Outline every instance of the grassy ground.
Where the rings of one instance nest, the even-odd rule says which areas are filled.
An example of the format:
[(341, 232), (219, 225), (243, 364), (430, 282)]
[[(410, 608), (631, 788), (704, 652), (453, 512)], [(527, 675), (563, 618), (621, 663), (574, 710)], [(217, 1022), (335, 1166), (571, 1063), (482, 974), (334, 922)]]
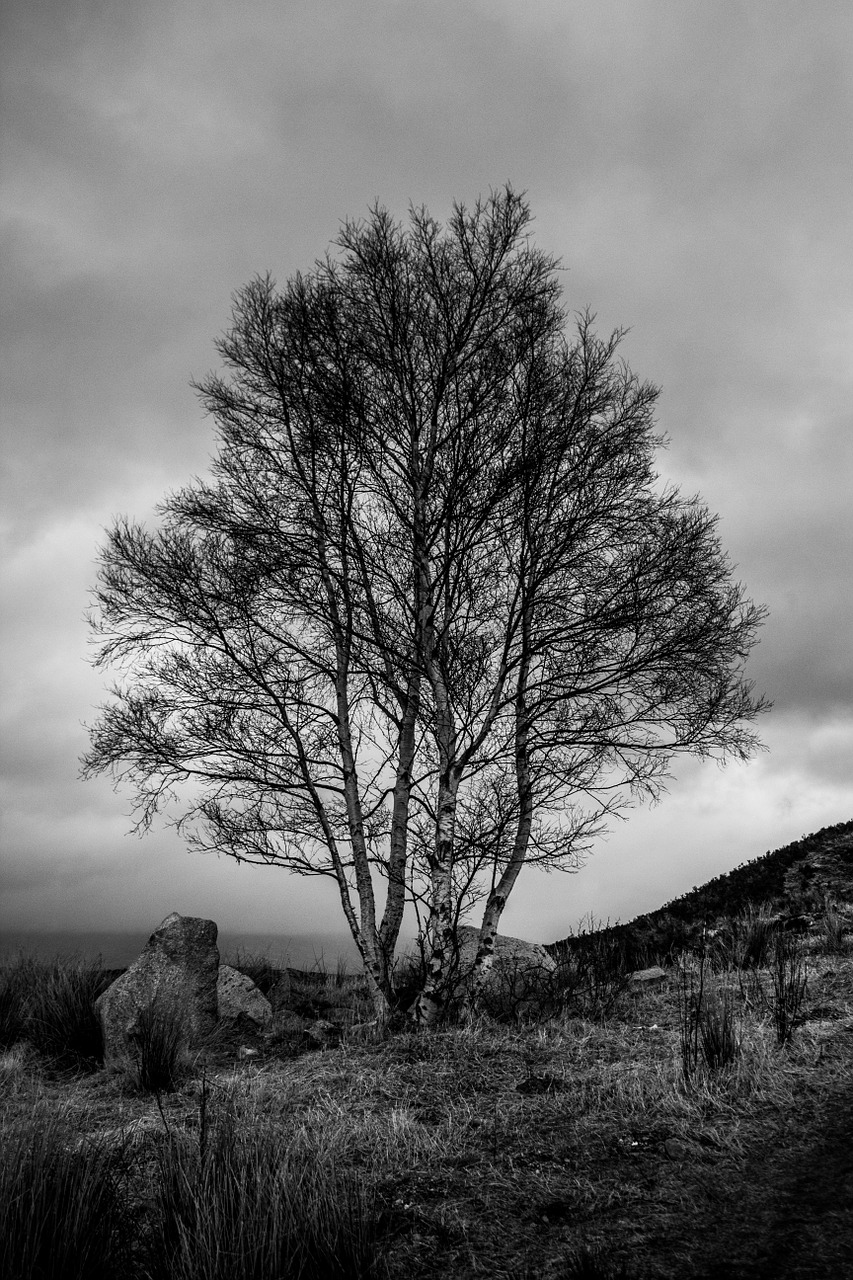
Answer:
[[(140, 1241), (151, 1236), (158, 1191), (185, 1168), (190, 1179), (216, 1175), (207, 1152), (220, 1140), (220, 1161), (244, 1151), (257, 1182), (270, 1153), (299, 1185), (313, 1224), (322, 1218), (334, 1252), (358, 1235), (351, 1259), (339, 1273), (444, 1280), (580, 1277), (842, 1277), (853, 1251), (853, 959), (846, 944), (813, 938), (794, 953), (808, 984), (784, 1043), (774, 1013), (772, 957), (765, 970), (673, 968), (660, 988), (609, 991), (604, 1017), (575, 993), (558, 1015), (507, 1024), (485, 1019), (428, 1035), (407, 1031), (373, 1042), (370, 1028), (344, 1032), (340, 1045), (302, 1053), (305, 1023), (316, 1017), (352, 1024), (365, 1017), (356, 981), (344, 975), (268, 977), (276, 1010), (276, 1034), (251, 1043), (224, 1036), (186, 1066), (175, 1091), (153, 1097), (126, 1075), (69, 1069), (19, 1039), (0, 1058), (0, 1088), (5, 1139), (60, 1116), (67, 1146), (121, 1151), (124, 1202)], [(730, 1060), (712, 1070), (695, 1026), (718, 1027), (726, 1017)], [(122, 1263), (124, 1277), (157, 1273), (141, 1244)], [(697, 975), (704, 981), (704, 1012), (696, 1010)], [(322, 1262), (302, 1275), (332, 1276)], [(320, 1171), (313, 1183), (304, 1183), (307, 1168)], [(260, 1269), (255, 1279), (286, 1273)], [(228, 1277), (245, 1274), (229, 1263)]]

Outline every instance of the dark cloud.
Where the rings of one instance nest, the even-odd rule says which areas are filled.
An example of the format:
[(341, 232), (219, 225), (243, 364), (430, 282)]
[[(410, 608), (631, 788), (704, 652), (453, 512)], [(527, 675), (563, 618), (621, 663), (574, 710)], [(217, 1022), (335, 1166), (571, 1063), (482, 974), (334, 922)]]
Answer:
[(771, 610), (750, 670), (777, 705), (763, 727), (771, 752), (743, 769), (685, 765), (664, 804), (618, 828), (584, 871), (559, 885), (566, 902), (545, 925), (541, 877), (519, 892), (511, 928), (547, 937), (581, 904), (603, 916), (643, 909), (768, 847), (850, 814), (853, 798), (851, 687), (853, 387), (853, 11), (845, 0), (682, 6), (565, 0), (442, 0), (429, 6), (385, 0), (227, 4), (222, 0), (12, 0), (3, 7), (4, 163), (2, 259), (5, 596), (6, 910), (12, 918), (132, 921), (144, 928), (172, 908), (168, 892), (263, 927), (285, 929), (288, 910), (320, 924), (333, 907), (323, 889), (274, 877), (277, 889), (231, 867), (185, 856), (172, 832), (128, 841), (128, 797), (76, 779), (77, 759), (103, 680), (87, 669), (84, 613), (101, 529), (119, 512), (148, 518), (161, 495), (205, 468), (214, 440), (188, 383), (216, 363), (212, 340), (227, 326), (232, 292), (261, 270), (285, 278), (321, 256), (345, 216), (360, 216), (376, 198), (404, 217), (410, 199), (444, 217), (456, 197), (467, 201), (507, 180), (530, 192), (539, 244), (563, 258), (566, 306), (596, 308), (602, 328), (630, 326), (623, 352), (640, 375), (661, 383), (660, 422), (671, 441), (660, 470), (720, 513), (720, 534), (751, 594)]

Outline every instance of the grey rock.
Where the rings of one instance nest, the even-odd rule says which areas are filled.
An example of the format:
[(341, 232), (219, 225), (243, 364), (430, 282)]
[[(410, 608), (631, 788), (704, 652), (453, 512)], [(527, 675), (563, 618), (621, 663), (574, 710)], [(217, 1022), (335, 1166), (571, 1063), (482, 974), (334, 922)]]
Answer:
[[(537, 972), (545, 974), (553, 972), (556, 967), (554, 959), (541, 944), (528, 942), (522, 939), (498, 935), (496, 939), (491, 982), (498, 982), (512, 976)], [(470, 976), (476, 957), (480, 939), (480, 929), (469, 926), (460, 926), (457, 933), (459, 949), (458, 968), (460, 979), (465, 980)]]
[(653, 966), (643, 970), (633, 972), (630, 976), (630, 980), (632, 984), (643, 985), (648, 985), (665, 982), (667, 976), (665, 970), (659, 966)]
[(217, 985), (219, 962), (216, 924), (211, 920), (182, 916), (172, 912), (158, 927), (133, 965), (110, 985), (94, 1005), (103, 1030), (106, 1065), (118, 1065), (134, 1059), (140, 1012), (154, 1004), (161, 1008), (173, 1007), (182, 1019), (187, 1047), (196, 1044), (215, 1028), (218, 1016)]
[(318, 1019), (303, 1029), (303, 1039), (308, 1047), (319, 1049), (338, 1046), (341, 1039), (341, 1028), (336, 1024), (323, 1019)]
[(233, 1022), (242, 1017), (247, 1018), (260, 1027), (265, 1027), (270, 1024), (273, 1014), (271, 1004), (249, 977), (231, 966), (220, 964), (218, 969), (217, 992), (218, 1014), (220, 1021)]
[(670, 1138), (665, 1141), (664, 1148), (666, 1154), (668, 1158), (674, 1161), (684, 1161), (690, 1154), (690, 1150), (686, 1143), (676, 1138)]

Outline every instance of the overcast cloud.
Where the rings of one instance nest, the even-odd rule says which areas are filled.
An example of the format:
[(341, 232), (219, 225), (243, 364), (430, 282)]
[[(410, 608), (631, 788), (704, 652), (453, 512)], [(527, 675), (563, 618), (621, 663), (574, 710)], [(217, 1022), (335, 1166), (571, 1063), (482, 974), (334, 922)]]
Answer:
[(337, 926), (335, 895), (328, 887), (192, 855), (163, 827), (140, 841), (128, 834), (128, 799), (104, 782), (79, 782), (76, 763), (104, 683), (88, 666), (85, 612), (100, 531), (120, 512), (147, 519), (161, 496), (206, 469), (214, 438), (188, 383), (215, 365), (214, 338), (227, 326), (232, 292), (266, 269), (282, 281), (323, 254), (345, 216), (360, 216), (376, 198), (402, 217), (412, 201), (445, 218), (454, 199), (470, 201), (507, 181), (529, 193), (538, 245), (562, 258), (568, 308), (593, 307), (602, 329), (629, 326), (623, 352), (638, 374), (663, 386), (658, 422), (671, 441), (660, 471), (719, 511), (721, 535), (751, 595), (771, 608), (750, 672), (776, 705), (760, 726), (769, 751), (744, 767), (685, 764), (661, 805), (620, 823), (577, 877), (528, 876), (504, 918), (506, 931), (551, 941), (585, 914), (627, 918), (806, 831), (853, 817), (853, 502), (853, 10), (847, 0), (737, 2), (512, 0), (248, 0), (240, 5), (203, 0), (7, 0), (3, 8), (2, 300), (4, 806), (2, 928), (152, 928), (170, 910), (214, 916), (222, 928), (290, 932)]

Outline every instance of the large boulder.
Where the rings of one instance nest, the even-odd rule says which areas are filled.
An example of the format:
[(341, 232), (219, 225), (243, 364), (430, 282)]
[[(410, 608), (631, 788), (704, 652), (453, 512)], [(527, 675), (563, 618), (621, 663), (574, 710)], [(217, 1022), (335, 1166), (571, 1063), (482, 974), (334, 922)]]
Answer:
[(216, 924), (210, 920), (171, 913), (158, 927), (133, 965), (100, 996), (95, 1006), (103, 1031), (106, 1064), (115, 1065), (135, 1058), (140, 1013), (155, 1004), (158, 1009), (173, 1008), (182, 1019), (185, 1044), (190, 1047), (201, 1040), (215, 1028), (218, 1016), (217, 984), (219, 965)]
[(247, 975), (229, 965), (219, 965), (217, 988), (218, 1015), (221, 1022), (241, 1023), (246, 1019), (260, 1028), (265, 1027), (271, 1022), (273, 1014), (270, 1002)]
[[(538, 974), (546, 975), (552, 973), (556, 967), (555, 961), (541, 944), (528, 942), (522, 939), (497, 935), (492, 970), (486, 989), (509, 988), (519, 983), (526, 984)], [(458, 946), (458, 973), (460, 983), (464, 985), (471, 976), (480, 940), (480, 929), (469, 926), (460, 926), (457, 932)]]

